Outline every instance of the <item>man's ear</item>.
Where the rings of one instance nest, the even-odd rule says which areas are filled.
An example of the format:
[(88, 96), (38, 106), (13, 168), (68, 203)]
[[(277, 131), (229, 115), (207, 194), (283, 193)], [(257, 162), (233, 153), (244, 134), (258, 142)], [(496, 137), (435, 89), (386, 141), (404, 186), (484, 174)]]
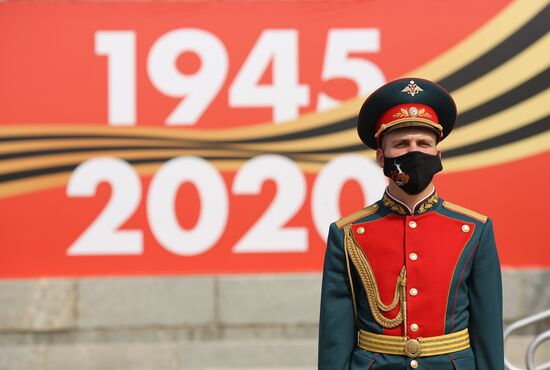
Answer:
[(438, 149), (437, 154), (441, 160), (442, 157), (442, 152), (443, 151), (439, 150)]
[(382, 149), (380, 148), (379, 147), (376, 151), (376, 160), (379, 166), (382, 168), (384, 167), (384, 153)]

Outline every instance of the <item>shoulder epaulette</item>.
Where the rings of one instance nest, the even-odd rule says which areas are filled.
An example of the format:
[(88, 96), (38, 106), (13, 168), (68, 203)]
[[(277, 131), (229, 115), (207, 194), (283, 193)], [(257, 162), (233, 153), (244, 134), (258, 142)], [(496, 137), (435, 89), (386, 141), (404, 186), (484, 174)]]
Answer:
[(447, 201), (443, 201), (443, 206), (448, 209), (467, 216), (471, 217), (480, 221), (484, 223), (487, 221), (488, 217), (486, 216), (458, 205), (452, 203)]
[(379, 208), (378, 204), (375, 203), (365, 208), (355, 212), (347, 216), (343, 217), (336, 222), (336, 227), (341, 228), (354, 221), (372, 214), (376, 212)]

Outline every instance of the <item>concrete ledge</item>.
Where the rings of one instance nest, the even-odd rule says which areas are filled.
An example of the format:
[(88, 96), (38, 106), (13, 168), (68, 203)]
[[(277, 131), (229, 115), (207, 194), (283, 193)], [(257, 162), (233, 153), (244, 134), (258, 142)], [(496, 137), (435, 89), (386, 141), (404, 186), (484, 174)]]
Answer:
[(42, 369), (43, 359), (43, 351), (37, 348), (25, 346), (27, 347), (8, 346), (10, 347), (0, 347), (0, 370), (29, 370)]
[(219, 300), (220, 320), (222, 325), (273, 324), (279, 324), (283, 323), (288, 325), (305, 324), (318, 324), (321, 282), (321, 274), (305, 274), (301, 275), (243, 276), (221, 277), (219, 284)]
[(129, 370), (149, 368), (151, 369), (166, 370), (177, 369), (175, 350), (176, 346), (172, 343), (150, 343), (142, 344), (110, 343), (108, 344), (66, 345), (55, 345), (48, 348), (44, 355), (43, 369), (46, 370), (76, 369), (81, 370)]
[(535, 314), (544, 310), (550, 308), (550, 270), (535, 269), (523, 270), (518, 270), (511, 269), (503, 271), (503, 298), (504, 318), (505, 322), (509, 322), (517, 320), (529, 315)]
[[(316, 368), (317, 352), (317, 340), (309, 340), (237, 340), (233, 341), (223, 340), (195, 342), (182, 341), (151, 343), (107, 343), (51, 345), (15, 346), (0, 346), (0, 370), (119, 370), (297, 370), (312, 370)], [(525, 350), (534, 336), (513, 336), (506, 347), (508, 357), (518, 366), (525, 367), (524, 362)], [(536, 363), (540, 364), (550, 360), (550, 343), (545, 343), (536, 353)]]
[(160, 277), (158, 278), (127, 278), (85, 279), (78, 281), (79, 292), (78, 311), (78, 327), (85, 328), (139, 327), (150, 326), (172, 327), (185, 326), (207, 326), (212, 324), (214, 320), (214, 277), (188, 277), (184, 278)]
[(67, 280), (50, 280), (43, 279), (37, 280), (0, 281), (0, 331), (50, 331), (72, 329), (75, 325), (75, 306), (76, 302), (75, 285), (73, 281)]
[[(318, 323), (321, 274), (311, 274), (214, 276), (206, 277), (150, 277), (0, 281), (0, 370), (81, 370), (312, 370), (316, 368)], [(505, 319), (507, 323), (550, 307), (550, 270), (504, 270), (503, 277)], [(514, 364), (522, 366), (526, 349), (533, 336), (515, 335), (505, 347)], [(550, 342), (537, 351), (537, 363), (550, 360)], [(550, 320), (518, 334), (526, 334), (550, 329)]]
[(311, 340), (300, 340), (274, 341), (264, 340), (262, 341), (216, 341), (200, 343), (181, 343), (178, 348), (179, 363), (181, 369), (214, 368), (212, 369), (224, 368), (237, 369), (270, 368), (315, 367), (317, 355), (316, 342)]

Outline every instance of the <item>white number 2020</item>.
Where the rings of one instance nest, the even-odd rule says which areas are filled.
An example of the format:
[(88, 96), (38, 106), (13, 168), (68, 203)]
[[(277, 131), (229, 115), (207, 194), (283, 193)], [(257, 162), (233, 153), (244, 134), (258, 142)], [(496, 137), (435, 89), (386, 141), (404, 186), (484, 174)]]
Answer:
[[(218, 170), (206, 160), (191, 155), (172, 159), (164, 164), (154, 175), (148, 190), (146, 203), (147, 217), (152, 233), (160, 245), (176, 255), (191, 256), (201, 254), (213, 247), (224, 233), (229, 213), (228, 190)], [(69, 197), (88, 197), (95, 196), (99, 183), (106, 182), (112, 187), (111, 197), (102, 212), (75, 241), (66, 252), (70, 255), (135, 255), (143, 253), (143, 238), (141, 230), (121, 230), (121, 226), (129, 219), (138, 207), (141, 197), (141, 181), (133, 167), (123, 160), (111, 157), (100, 157), (87, 160), (77, 167), (70, 178), (66, 191)], [(234, 253), (305, 252), (308, 247), (308, 231), (306, 227), (293, 227), (285, 226), (303, 206), (307, 189), (305, 177), (295, 162), (281, 155), (268, 154), (249, 159), (236, 173), (231, 192), (237, 195), (253, 195), (259, 193), (264, 182), (272, 179), (276, 185), (276, 195), (267, 210), (233, 247)], [(313, 185), (311, 207), (314, 224), (320, 236), (325, 239), (329, 222), (340, 218), (338, 202), (343, 184), (349, 180), (357, 181), (368, 199), (376, 199), (381, 195), (386, 185), (386, 179), (371, 159), (357, 155), (344, 155), (331, 160), (320, 173)], [(191, 229), (183, 229), (177, 219), (175, 201), (178, 190), (187, 181), (195, 186), (200, 198), (200, 214), (197, 224)]]

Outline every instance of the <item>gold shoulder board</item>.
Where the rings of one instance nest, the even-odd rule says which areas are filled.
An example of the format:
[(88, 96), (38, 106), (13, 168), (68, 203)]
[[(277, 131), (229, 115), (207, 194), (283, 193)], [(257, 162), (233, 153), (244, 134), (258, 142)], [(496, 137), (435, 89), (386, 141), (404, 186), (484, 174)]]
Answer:
[(458, 205), (452, 203), (447, 201), (443, 201), (443, 206), (448, 209), (471, 217), (480, 221), (484, 223), (487, 221), (488, 217), (486, 216)]
[(337, 221), (336, 224), (338, 228), (341, 228), (354, 221), (363, 217), (370, 215), (374, 213), (378, 210), (379, 206), (375, 203), (367, 207), (342, 218)]

